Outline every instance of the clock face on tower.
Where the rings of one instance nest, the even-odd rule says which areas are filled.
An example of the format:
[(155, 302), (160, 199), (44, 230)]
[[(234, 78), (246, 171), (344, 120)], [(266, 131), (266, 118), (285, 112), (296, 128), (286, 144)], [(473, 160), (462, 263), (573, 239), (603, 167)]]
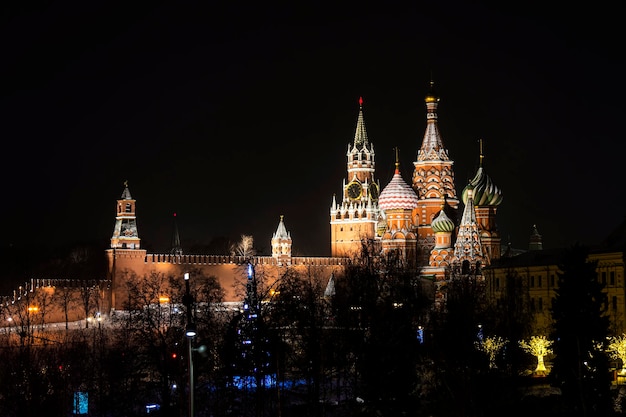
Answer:
[(351, 181), (346, 187), (346, 192), (348, 197), (353, 200), (356, 200), (360, 198), (362, 193), (362, 188), (361, 184), (357, 181)]
[(369, 186), (369, 194), (372, 200), (373, 201), (377, 201), (379, 196), (379, 189), (377, 184), (375, 183), (371, 183)]

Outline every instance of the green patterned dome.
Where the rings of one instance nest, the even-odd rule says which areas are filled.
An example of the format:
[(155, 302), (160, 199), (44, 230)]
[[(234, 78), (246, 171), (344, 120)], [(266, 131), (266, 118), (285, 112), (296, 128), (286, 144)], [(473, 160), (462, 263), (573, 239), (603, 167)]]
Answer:
[(473, 189), (473, 198), (475, 206), (496, 206), (500, 204), (503, 199), (501, 190), (493, 182), (490, 177), (486, 174), (481, 166), (474, 177), (462, 192), (462, 200), (465, 205), (467, 202), (467, 192), (470, 185)]
[(451, 232), (455, 230), (455, 225), (453, 221), (448, 217), (443, 209), (439, 213), (437, 217), (433, 220), (431, 225), (433, 232), (437, 233), (440, 232)]

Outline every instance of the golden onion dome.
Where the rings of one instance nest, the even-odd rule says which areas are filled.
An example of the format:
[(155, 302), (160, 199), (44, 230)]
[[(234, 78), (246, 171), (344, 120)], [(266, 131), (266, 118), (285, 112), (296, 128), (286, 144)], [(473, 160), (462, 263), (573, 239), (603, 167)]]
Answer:
[(425, 102), (428, 103), (435, 103), (439, 102), (440, 98), (439, 97), (434, 90), (434, 83), (432, 80), (430, 83), (430, 89), (428, 93), (426, 94), (425, 98)]

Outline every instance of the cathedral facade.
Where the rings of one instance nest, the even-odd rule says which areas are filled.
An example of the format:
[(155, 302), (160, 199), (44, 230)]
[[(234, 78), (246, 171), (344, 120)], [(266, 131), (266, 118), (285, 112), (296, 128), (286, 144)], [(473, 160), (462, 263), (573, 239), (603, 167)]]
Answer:
[(438, 126), (438, 112), (439, 98), (431, 81), (430, 88), (425, 97), (426, 113), (426, 129), (414, 163), (410, 186), (403, 178), (396, 153), (396, 167), (392, 180), (381, 189), (376, 177), (374, 145), (367, 136), (363, 112), (363, 100), (359, 100), (359, 111), (354, 141), (347, 149), (347, 176), (344, 180), (341, 198), (333, 197), (330, 212), (331, 238), (331, 255), (337, 257), (357, 255), (364, 244), (371, 244), (382, 253), (396, 252), (409, 268), (414, 268), (421, 277), (440, 282), (448, 280), (454, 270), (481, 276), (482, 269), (500, 257), (501, 242), (496, 221), (497, 207), (502, 201), (502, 193), (486, 173), (483, 166), (482, 141), (480, 149), (480, 164), (474, 177), (460, 193), (464, 208), (459, 222), (457, 222), (460, 201), (457, 195), (453, 165)]

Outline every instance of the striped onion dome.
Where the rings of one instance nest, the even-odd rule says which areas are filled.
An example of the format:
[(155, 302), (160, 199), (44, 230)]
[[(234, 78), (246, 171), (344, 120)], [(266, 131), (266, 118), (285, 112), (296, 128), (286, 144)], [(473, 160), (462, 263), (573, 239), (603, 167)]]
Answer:
[(437, 217), (432, 221), (431, 225), (433, 232), (437, 233), (438, 232), (451, 232), (455, 230), (455, 225), (453, 221), (448, 217), (443, 209), (442, 209)]
[(394, 175), (390, 182), (382, 191), (379, 196), (378, 204), (380, 209), (384, 211), (391, 209), (413, 209), (417, 206), (419, 201), (418, 197), (412, 188), (403, 180), (398, 168), (396, 168)]
[(467, 193), (470, 186), (473, 187), (473, 197), (475, 206), (497, 206), (503, 201), (502, 193), (499, 187), (496, 186), (488, 175), (484, 171), (483, 167), (480, 166), (475, 176), (465, 188), (462, 193), (462, 199), (465, 205), (467, 202)]

